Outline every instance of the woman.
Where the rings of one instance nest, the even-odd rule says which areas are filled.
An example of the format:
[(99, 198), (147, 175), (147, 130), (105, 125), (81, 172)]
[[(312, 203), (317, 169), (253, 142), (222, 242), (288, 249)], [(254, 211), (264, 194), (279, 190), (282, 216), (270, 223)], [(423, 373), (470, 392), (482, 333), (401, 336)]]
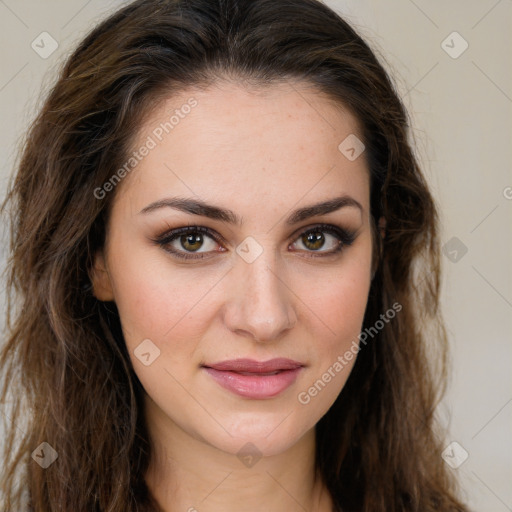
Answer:
[[(128, 4), (94, 29), (71, 55), (29, 133), (6, 204), (12, 211), (11, 293), (19, 297), (21, 307), (11, 311), (10, 335), (2, 351), (3, 397), (13, 394), (2, 487), (5, 510), (62, 511), (294, 510), (331, 511), (465, 511), (441, 454), (445, 444), (433, 418), (445, 378), (446, 338), (439, 307), (440, 272), (436, 207), (407, 140), (408, 118), (389, 78), (369, 48), (346, 22), (317, 0), (138, 1)], [(31, 412), (22, 425), (24, 404)]]

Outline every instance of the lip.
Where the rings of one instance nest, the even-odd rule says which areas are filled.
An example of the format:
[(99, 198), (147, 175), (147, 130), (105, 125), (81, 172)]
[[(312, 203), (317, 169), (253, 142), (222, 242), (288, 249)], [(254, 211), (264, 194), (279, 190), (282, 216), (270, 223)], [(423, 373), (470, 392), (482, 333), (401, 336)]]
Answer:
[(240, 396), (253, 399), (265, 399), (277, 396), (293, 384), (304, 365), (296, 361), (284, 358), (278, 358), (262, 362), (249, 359), (241, 359), (229, 360), (201, 366), (205, 371), (222, 387)]

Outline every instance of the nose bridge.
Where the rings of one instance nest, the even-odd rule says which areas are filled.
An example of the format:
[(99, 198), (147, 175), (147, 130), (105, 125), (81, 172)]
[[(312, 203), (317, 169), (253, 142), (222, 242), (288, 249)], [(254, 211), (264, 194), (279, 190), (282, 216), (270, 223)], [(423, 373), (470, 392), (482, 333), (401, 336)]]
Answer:
[(239, 263), (242, 268), (241, 273), (248, 290), (248, 295), (252, 297), (254, 301), (271, 305), (275, 302), (280, 302), (281, 291), (280, 289), (284, 284), (278, 273), (278, 269), (276, 265), (276, 257), (269, 248), (255, 260), (251, 263)]
[[(249, 333), (255, 339), (261, 341), (269, 341), (279, 336), (282, 331), (288, 329), (293, 325), (295, 317), (289, 291), (284, 281), (283, 276), (279, 274), (279, 263), (275, 251), (268, 246), (264, 247), (259, 243), (259, 249), (254, 242), (249, 241), (248, 252), (238, 252), (244, 249), (243, 242), (237, 251), (241, 256), (236, 263), (236, 279), (240, 280), (241, 285), (236, 287), (238, 291), (230, 320), (232, 329)], [(251, 257), (246, 256), (252, 252)]]

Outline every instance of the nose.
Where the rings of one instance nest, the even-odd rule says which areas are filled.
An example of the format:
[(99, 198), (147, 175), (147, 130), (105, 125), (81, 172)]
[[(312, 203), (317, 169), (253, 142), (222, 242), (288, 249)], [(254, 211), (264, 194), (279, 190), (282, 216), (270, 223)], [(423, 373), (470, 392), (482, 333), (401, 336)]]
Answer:
[(284, 273), (277, 268), (274, 258), (268, 253), (272, 252), (268, 249), (250, 264), (240, 258), (236, 263), (237, 269), (231, 273), (230, 288), (232, 292), (226, 305), (224, 321), (228, 328), (236, 334), (247, 337), (259, 342), (269, 342), (277, 340), (296, 324), (297, 318), (294, 307), (294, 294), (283, 278)]

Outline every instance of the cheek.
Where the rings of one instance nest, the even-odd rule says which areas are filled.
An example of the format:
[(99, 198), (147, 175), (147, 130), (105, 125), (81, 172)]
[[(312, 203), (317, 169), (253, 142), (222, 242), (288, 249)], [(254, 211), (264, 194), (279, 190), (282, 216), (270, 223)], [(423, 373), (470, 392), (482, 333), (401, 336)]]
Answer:
[[(130, 251), (120, 251), (112, 255), (111, 275), (115, 286), (115, 298), (120, 317), (126, 344), (133, 360), (133, 352), (143, 340), (150, 339), (159, 349), (171, 366), (174, 360), (179, 368), (184, 358), (189, 358), (194, 352), (212, 318), (214, 306), (208, 295), (222, 276), (222, 271), (201, 272), (190, 268), (177, 268), (175, 263), (168, 261), (166, 255), (150, 247), (134, 248)], [(117, 246), (122, 248), (121, 240)]]
[(297, 398), (300, 404), (311, 412), (313, 416), (323, 415), (340, 393), (356, 361), (359, 344), (359, 336), (363, 323), (371, 280), (370, 271), (370, 245), (367, 250), (355, 252), (340, 265), (332, 268), (327, 277), (324, 272), (321, 279), (317, 279), (317, 286), (313, 287), (313, 279), (302, 281), (300, 296), (308, 299), (304, 301), (311, 312), (314, 320), (310, 338), (314, 346), (314, 363), (312, 372)]
[(322, 311), (325, 311), (325, 321), (331, 328), (334, 333), (330, 339), (332, 340), (331, 347), (340, 350), (350, 345), (360, 332), (367, 303), (369, 287), (370, 282), (367, 269), (358, 268), (358, 272), (355, 271), (345, 276), (340, 276), (338, 286), (333, 285), (333, 289), (330, 295), (330, 300), (325, 303)]
[(369, 250), (355, 252), (345, 259), (342, 264), (335, 266), (328, 272), (310, 274), (306, 280), (302, 275), (299, 294), (306, 305), (317, 318), (318, 329), (322, 329), (324, 335), (314, 337), (320, 344), (318, 348), (326, 348), (326, 352), (342, 348), (359, 334), (362, 324), (367, 303), (371, 279)]
[(320, 304), (319, 311), (321, 311), (323, 322), (328, 325), (330, 335), (325, 335), (326, 329), (322, 329), (323, 336), (318, 332), (316, 336), (311, 337), (316, 340), (315, 348), (316, 356), (309, 376), (297, 392), (298, 413), (306, 418), (310, 429), (327, 412), (342, 391), (349, 376), (355, 364), (359, 348), (359, 338), (367, 302), (367, 290), (366, 283), (370, 281), (363, 272), (360, 282), (349, 279), (345, 281), (340, 280), (339, 285), (329, 296), (331, 300)]

